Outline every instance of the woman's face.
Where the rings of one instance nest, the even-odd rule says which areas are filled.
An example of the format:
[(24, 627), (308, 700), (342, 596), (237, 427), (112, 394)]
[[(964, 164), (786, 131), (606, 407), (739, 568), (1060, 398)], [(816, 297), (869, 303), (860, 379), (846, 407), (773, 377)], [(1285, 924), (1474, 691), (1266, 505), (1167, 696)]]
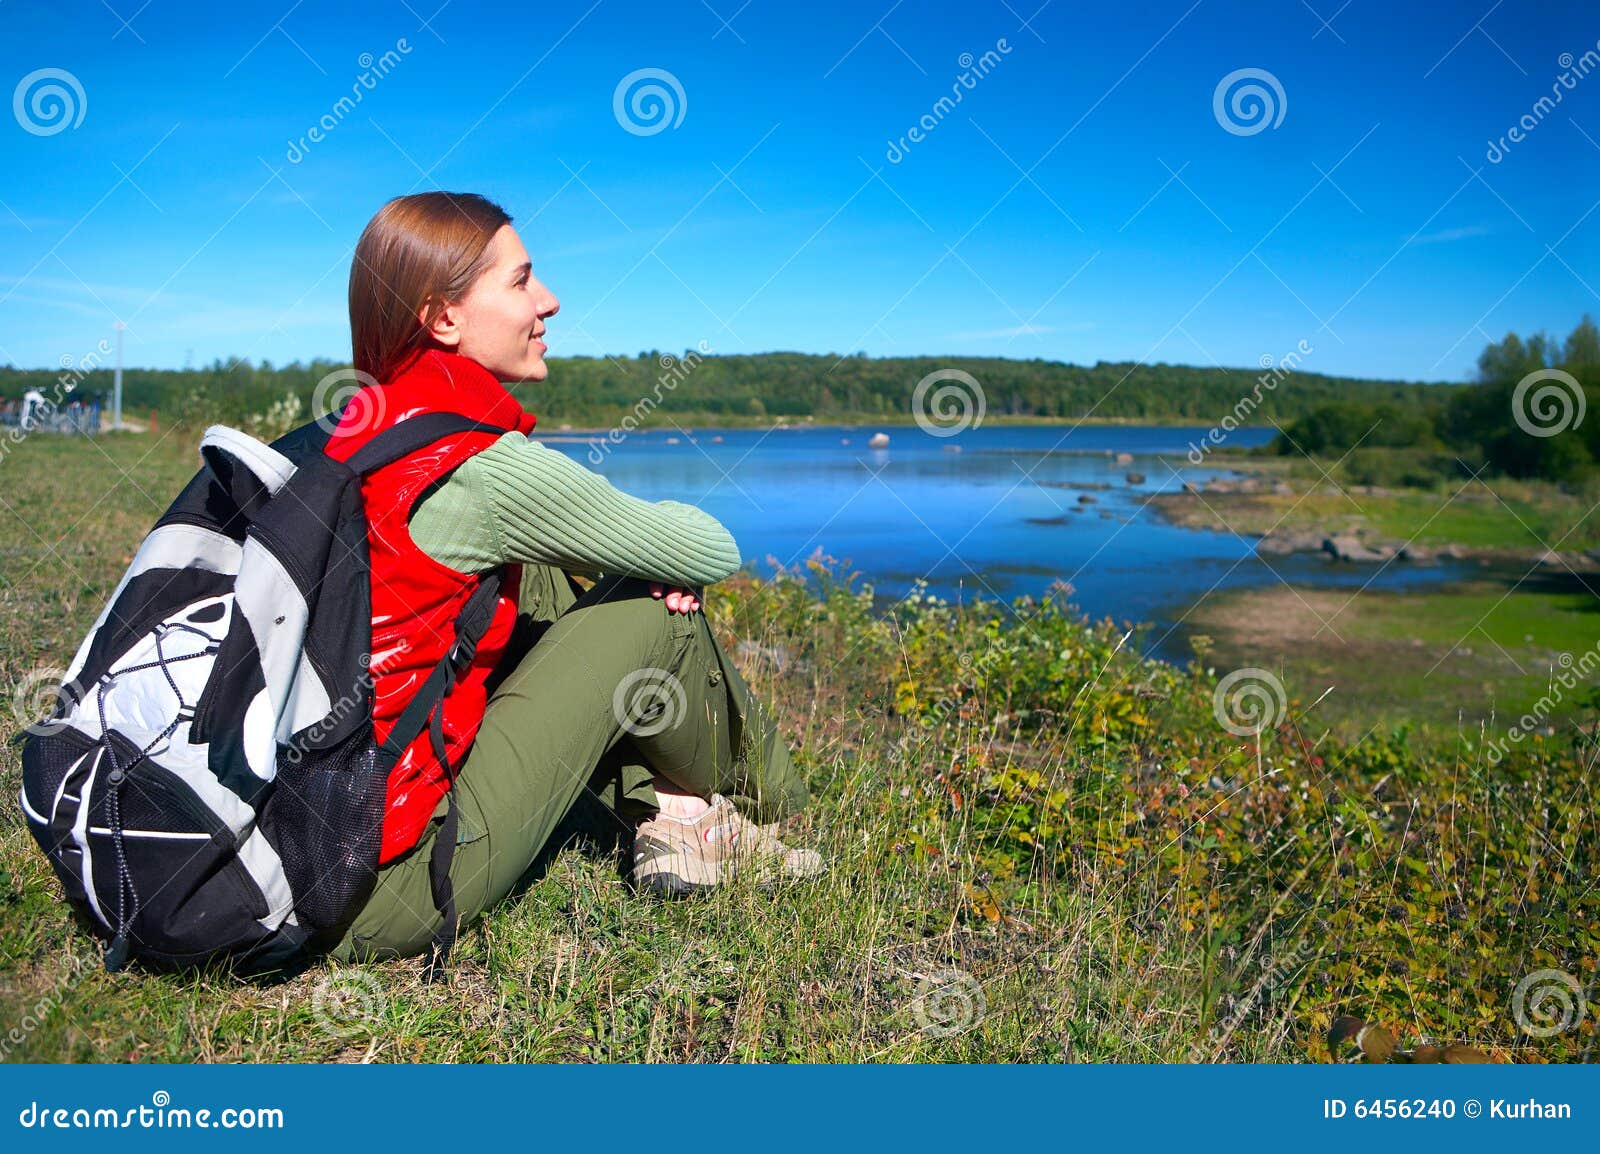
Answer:
[(431, 334), (443, 345), (480, 363), (503, 381), (545, 380), (549, 370), (543, 358), (548, 346), (539, 338), (545, 331), (544, 319), (558, 312), (560, 302), (532, 275), (530, 258), (515, 231), (509, 224), (499, 227), (487, 250), (488, 265), (461, 300), (448, 305), (434, 323)]

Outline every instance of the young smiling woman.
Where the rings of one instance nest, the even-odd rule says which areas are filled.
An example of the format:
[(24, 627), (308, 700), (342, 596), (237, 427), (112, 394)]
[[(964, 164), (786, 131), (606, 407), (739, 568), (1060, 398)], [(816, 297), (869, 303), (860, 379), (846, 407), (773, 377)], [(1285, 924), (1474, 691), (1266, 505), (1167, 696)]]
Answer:
[[(355, 251), (349, 287), (354, 366), (368, 381), (343, 410), (327, 451), (343, 458), (380, 430), (433, 409), (466, 414), (487, 429), (448, 435), (423, 452), (376, 471), (363, 482), (372, 570), (374, 717), (380, 740), (452, 638), (455, 616), (485, 575), (499, 570), (503, 582), (489, 626), (440, 711), (453, 787), (425, 730), (390, 775), (377, 887), (336, 952), (342, 958), (421, 953), (509, 895), (585, 799), (633, 845), (631, 880), (645, 891), (673, 897), (711, 888), (748, 869), (765, 877), (808, 876), (823, 868), (818, 854), (784, 846), (769, 825), (805, 806), (808, 796), (775, 725), (713, 636), (700, 610), (699, 590), (740, 567), (738, 548), (723, 525), (694, 505), (630, 497), (601, 476), (527, 436), (535, 423), (501, 383), (547, 379), (545, 324), (559, 309), (503, 209), (479, 195), (435, 192), (392, 199), (368, 223)], [(586, 592), (569, 574), (597, 578)]]

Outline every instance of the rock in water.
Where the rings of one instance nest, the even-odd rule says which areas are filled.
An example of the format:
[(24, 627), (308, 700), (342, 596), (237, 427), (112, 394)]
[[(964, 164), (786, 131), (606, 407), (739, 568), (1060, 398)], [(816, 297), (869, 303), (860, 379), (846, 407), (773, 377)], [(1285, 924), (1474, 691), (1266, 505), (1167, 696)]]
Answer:
[(1387, 547), (1370, 548), (1353, 535), (1345, 534), (1325, 537), (1322, 548), (1337, 560), (1352, 562), (1377, 562), (1386, 560), (1393, 555), (1393, 550)]
[(884, 448), (888, 447), (890, 438), (886, 433), (878, 432), (872, 436), (869, 442), (869, 447), (876, 448)]

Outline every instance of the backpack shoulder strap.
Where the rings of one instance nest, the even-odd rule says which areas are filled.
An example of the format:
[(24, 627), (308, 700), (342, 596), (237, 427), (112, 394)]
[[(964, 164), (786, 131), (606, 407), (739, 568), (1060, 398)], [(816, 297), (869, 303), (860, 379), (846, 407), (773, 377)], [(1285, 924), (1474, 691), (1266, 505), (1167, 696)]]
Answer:
[[(485, 574), (458, 614), (455, 624), (456, 637), (453, 645), (441, 659), (397, 719), (380, 748), (391, 768), (425, 727), (434, 708), (453, 687), (457, 675), (466, 669), (475, 654), (477, 645), (492, 620), (501, 586), (501, 572), (497, 569)], [(448, 776), (451, 768), (447, 763), (444, 767)]]
[(478, 421), (454, 412), (435, 411), (422, 413), (402, 421), (376, 434), (344, 463), (359, 475), (367, 474), (419, 451), (443, 437), (457, 432), (480, 431), (502, 434), (510, 431), (499, 425)]

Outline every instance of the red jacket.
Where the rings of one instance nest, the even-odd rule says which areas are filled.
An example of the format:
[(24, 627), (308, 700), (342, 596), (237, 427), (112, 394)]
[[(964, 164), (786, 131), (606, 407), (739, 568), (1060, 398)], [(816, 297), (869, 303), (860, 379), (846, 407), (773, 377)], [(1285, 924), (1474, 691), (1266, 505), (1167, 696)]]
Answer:
[[(496, 440), (498, 433), (469, 432), (445, 436), (427, 450), (372, 472), (363, 481), (371, 575), (372, 645), (370, 670), (374, 686), (374, 739), (382, 743), (410, 699), (454, 642), (454, 619), (484, 575), (458, 571), (430, 557), (413, 542), (407, 525), (411, 511), (433, 482)], [(488, 370), (467, 356), (429, 349), (389, 381), (364, 388), (351, 399), (325, 451), (341, 461), (382, 430), (427, 410), (447, 410), (512, 431), (530, 432), (536, 422)], [(442, 725), (451, 765), (458, 769), (478, 730), (486, 704), (484, 682), (503, 653), (514, 623), (521, 565), (505, 565), (496, 610), (470, 664), (444, 699)], [(379, 861), (384, 864), (415, 845), (448, 785), (425, 728), (399, 758), (390, 774)]]

